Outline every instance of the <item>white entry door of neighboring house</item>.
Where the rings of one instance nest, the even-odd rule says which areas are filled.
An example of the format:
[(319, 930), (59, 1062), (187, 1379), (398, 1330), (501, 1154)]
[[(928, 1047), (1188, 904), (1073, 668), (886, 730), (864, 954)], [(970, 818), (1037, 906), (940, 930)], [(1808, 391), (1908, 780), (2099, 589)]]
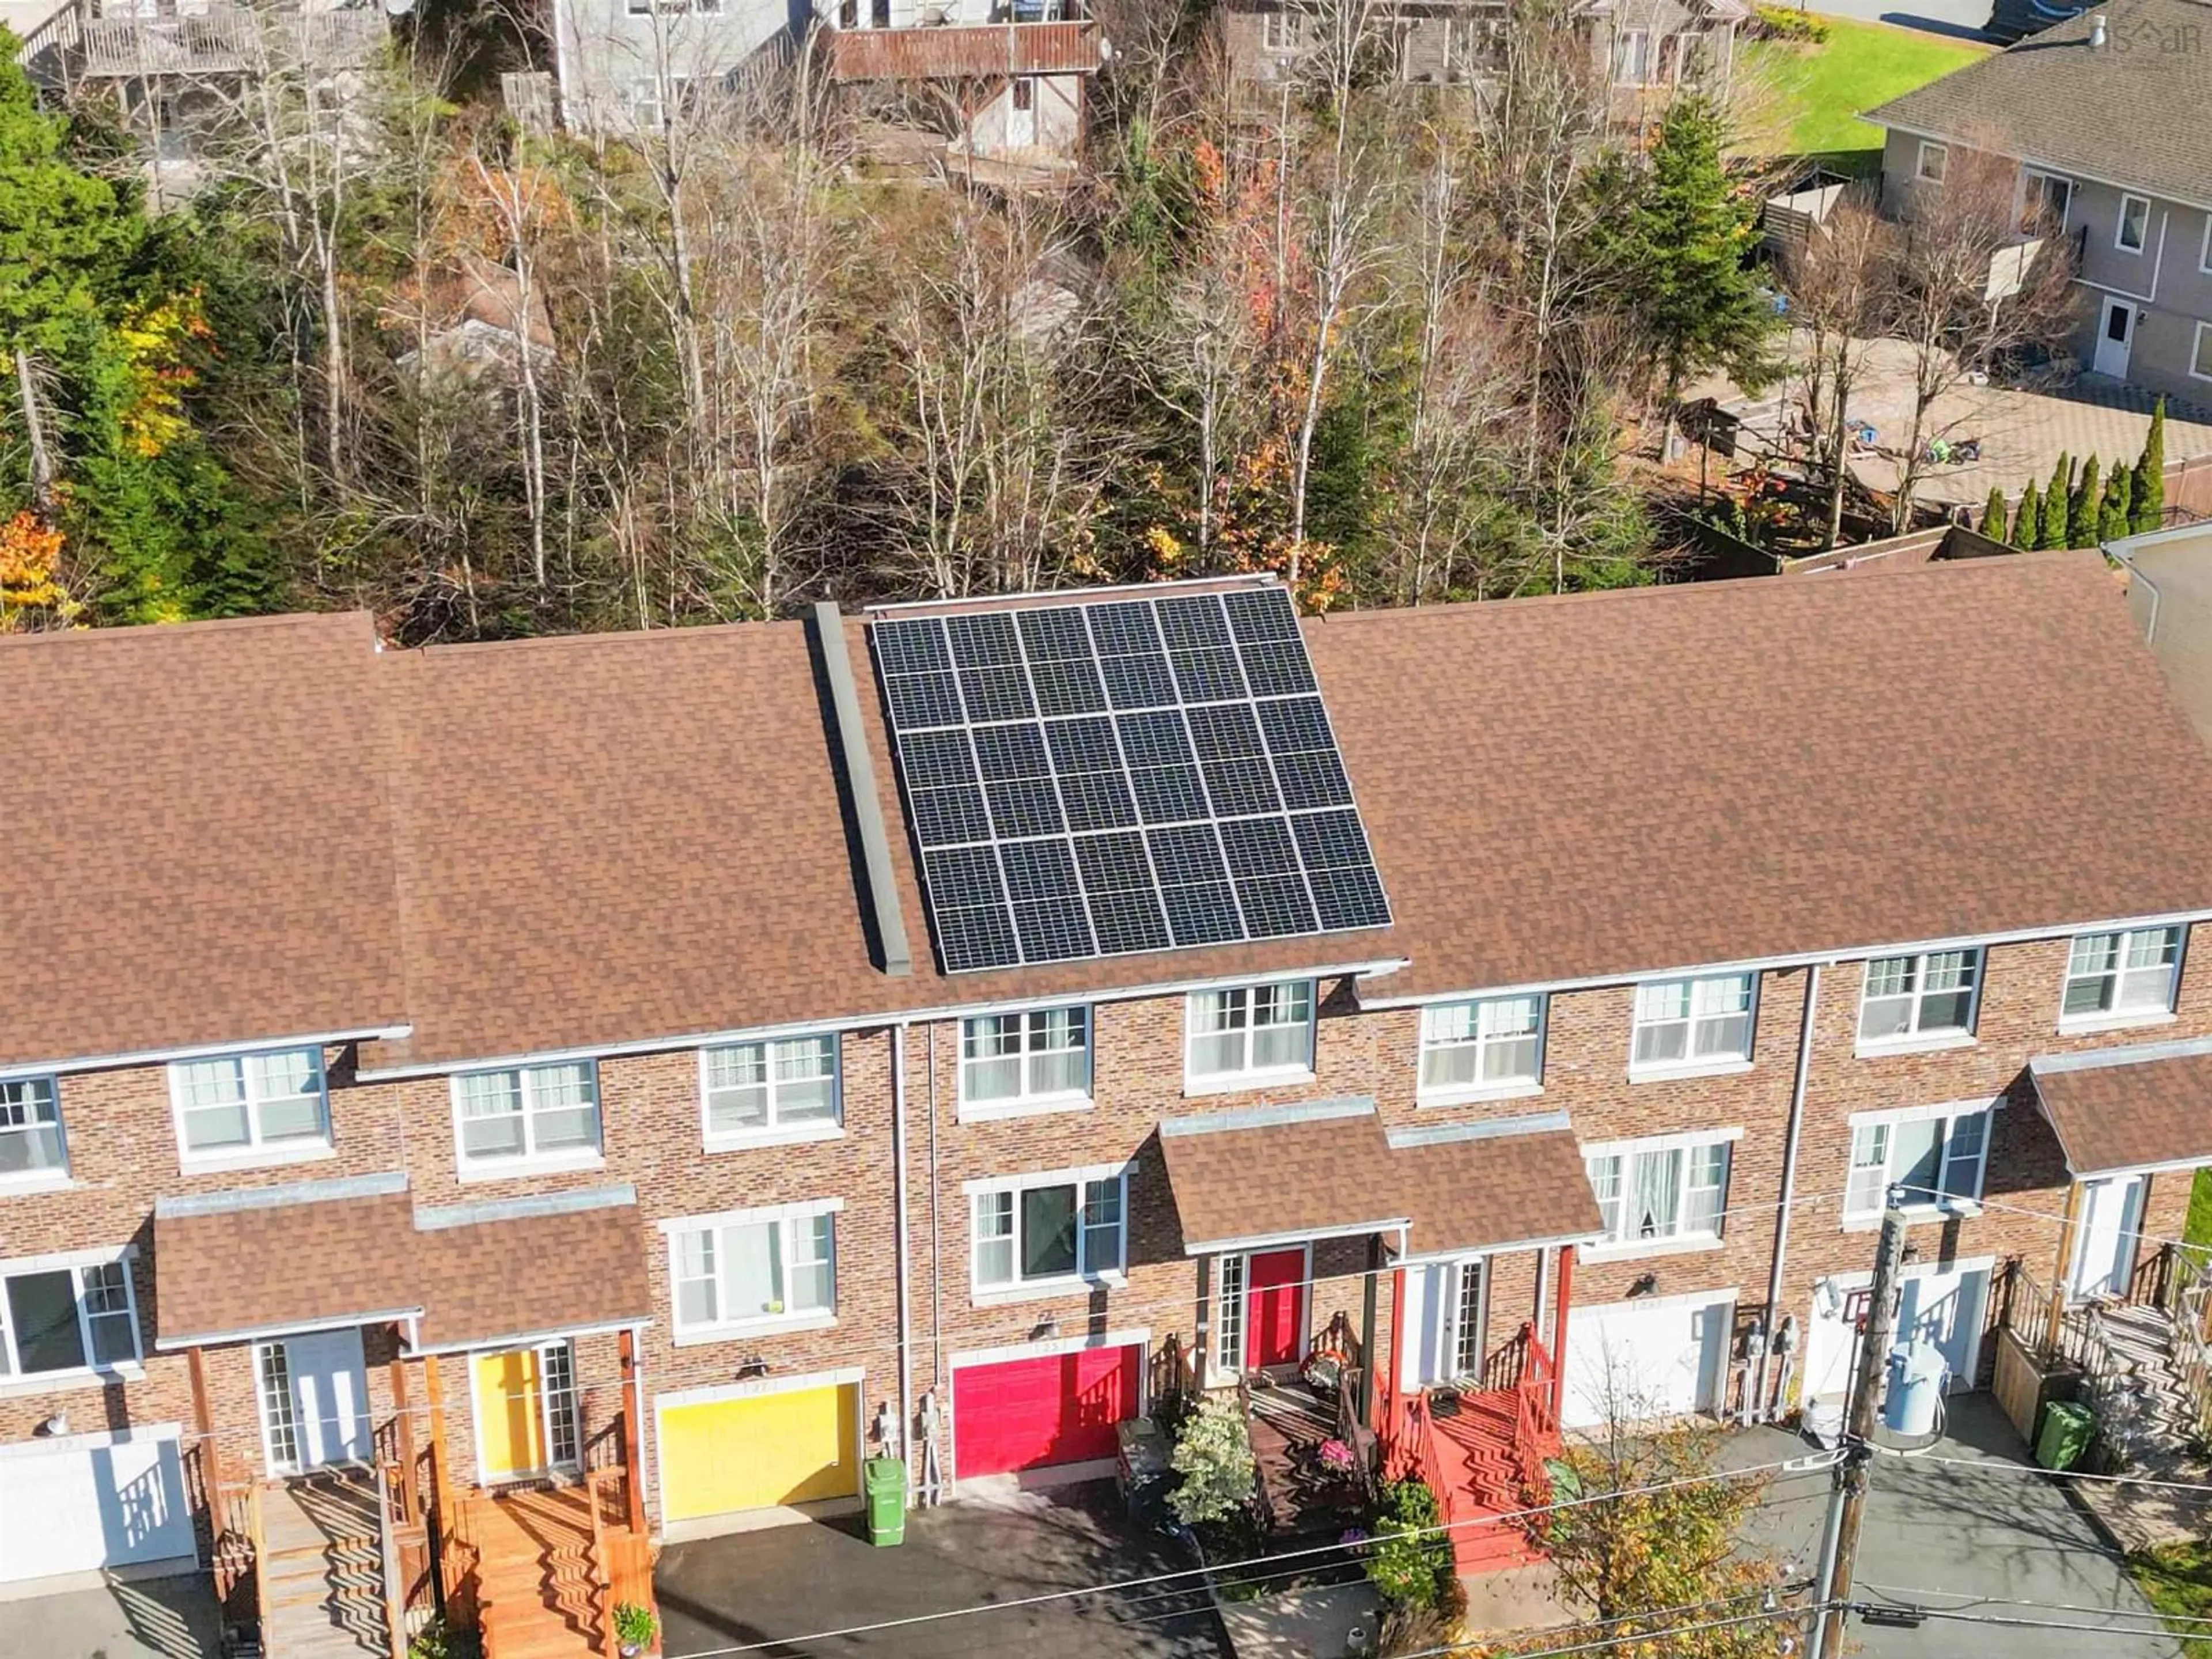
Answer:
[(2125, 1295), (2136, 1253), (2145, 1177), (2135, 1176), (2085, 1181), (2075, 1252), (2069, 1276), (2072, 1294), (2077, 1298)]
[[(1948, 1392), (1972, 1390), (1978, 1372), (1992, 1263), (1989, 1257), (1950, 1264), (1912, 1263), (1903, 1268), (1898, 1322), (1899, 1337), (1916, 1336), (1933, 1343), (1944, 1355), (1950, 1370)], [(1856, 1324), (1864, 1307), (1870, 1273), (1836, 1275), (1825, 1282), (1833, 1296), (1816, 1295), (1814, 1317), (1801, 1359), (1801, 1398), (1840, 1400), (1848, 1395), (1857, 1347)]]
[(2093, 365), (2095, 373), (2117, 378), (2124, 378), (2129, 370), (2136, 317), (2135, 303), (2128, 300), (2106, 296), (2103, 301), (2100, 330)]
[(1036, 103), (1037, 80), (1030, 76), (1017, 76), (1011, 84), (1006, 125), (1006, 143), (1010, 149), (1033, 148), (1036, 142)]
[(1483, 1369), (1487, 1289), (1484, 1260), (1478, 1257), (1431, 1263), (1408, 1271), (1406, 1328), (1413, 1336), (1406, 1346), (1401, 1385), (1410, 1389), (1480, 1375)]
[(302, 1473), (330, 1464), (367, 1460), (370, 1453), (371, 1435), (362, 1340), (358, 1328), (307, 1334), (260, 1346), (258, 1351), (265, 1441), (270, 1469), (278, 1474)]

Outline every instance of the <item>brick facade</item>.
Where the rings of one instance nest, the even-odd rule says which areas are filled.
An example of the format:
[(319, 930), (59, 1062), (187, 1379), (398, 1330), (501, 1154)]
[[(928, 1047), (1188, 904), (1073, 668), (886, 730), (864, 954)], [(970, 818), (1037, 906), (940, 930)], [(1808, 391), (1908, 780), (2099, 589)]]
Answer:
[[(1559, 992), (1548, 1000), (1541, 1094), (1438, 1107), (1417, 1103), (1419, 1011), (1359, 1006), (1349, 982), (1321, 984), (1312, 1079), (1255, 1091), (1185, 1091), (1183, 999), (1159, 996), (1094, 1006), (1092, 1104), (1022, 1116), (961, 1121), (957, 1020), (921, 1021), (905, 1029), (907, 1272), (914, 1395), (935, 1389), (949, 1419), (955, 1358), (1036, 1340), (1143, 1329), (1155, 1349), (1172, 1333), (1187, 1349), (1199, 1331), (1200, 1266), (1187, 1255), (1156, 1133), (1163, 1120), (1267, 1103), (1367, 1096), (1390, 1126), (1491, 1120), (1564, 1110), (1584, 1143), (1737, 1127), (1722, 1240), (1699, 1249), (1584, 1252), (1574, 1284), (1576, 1306), (1616, 1302), (1650, 1273), (1663, 1294), (1735, 1288), (1741, 1320), (1765, 1304), (1808, 969), (1792, 966), (1760, 974), (1752, 1063), (1721, 1076), (1632, 1082), (1628, 1070), (1632, 992), (1625, 985)], [(842, 1035), (842, 1128), (835, 1138), (705, 1152), (696, 1050), (607, 1058), (598, 1066), (605, 1158), (588, 1170), (465, 1182), (456, 1176), (451, 1083), (445, 1076), (361, 1082), (349, 1049), (329, 1051), (331, 1154), (310, 1163), (207, 1174), (180, 1170), (164, 1067), (65, 1073), (59, 1090), (73, 1180), (65, 1190), (0, 1194), (0, 1261), (134, 1244), (143, 1375), (52, 1388), (25, 1381), (0, 1387), (0, 1443), (23, 1439), (59, 1410), (73, 1429), (196, 1421), (185, 1356), (154, 1352), (153, 1204), (155, 1197), (404, 1170), (417, 1205), (451, 1205), (624, 1183), (634, 1185), (654, 1314), (640, 1345), (649, 1468), (657, 1468), (652, 1398), (728, 1383), (757, 1365), (777, 1379), (860, 1368), (865, 1418), (898, 1399), (898, 1195), (893, 1099), (896, 1026), (878, 1024)], [(2037, 1112), (2024, 1071), (2032, 1054), (2212, 1034), (2212, 972), (2185, 959), (2172, 1018), (2150, 1028), (2062, 1036), (2056, 1018), (2068, 945), (2052, 939), (1987, 949), (1973, 1043), (1922, 1052), (1861, 1057), (1855, 1044), (1863, 965), (1835, 963), (1820, 973), (1784, 1283), (1785, 1310), (1808, 1318), (1816, 1279), (1865, 1269), (1873, 1241), (1839, 1214), (1853, 1113), (2002, 1096), (1988, 1155), (1984, 1213), (1915, 1227), (1928, 1257), (2017, 1257), (2045, 1282), (2054, 1271), (2067, 1177), (2054, 1136)], [(678, 1344), (673, 1334), (665, 1219), (836, 1198), (836, 1321), (828, 1328)], [(1123, 1163), (1129, 1166), (1124, 1276), (1068, 1294), (977, 1293), (970, 1284), (970, 1182)], [(263, 1468), (252, 1348), (235, 1343), (206, 1352), (205, 1378), (219, 1455), (232, 1471)], [(1368, 1243), (1354, 1238), (1316, 1246), (1310, 1330), (1340, 1313), (1359, 1329)], [(616, 1422), (625, 1401), (614, 1337), (598, 1334), (577, 1343), (577, 1377), (587, 1440)], [(1536, 1255), (1522, 1250), (1493, 1261), (1486, 1352), (1503, 1341), (1538, 1308)], [(454, 1358), (441, 1373), (453, 1478), (473, 1480), (476, 1437), (467, 1364)], [(369, 1407), (380, 1425), (392, 1414), (395, 1332), (368, 1333)], [(2189, 1197), (2185, 1174), (2154, 1177), (2142, 1231), (2178, 1235)], [(405, 1383), (421, 1444), (427, 1437), (427, 1381), (414, 1361)], [(1386, 1273), (1376, 1286), (1376, 1347), (1388, 1347), (1394, 1285)]]

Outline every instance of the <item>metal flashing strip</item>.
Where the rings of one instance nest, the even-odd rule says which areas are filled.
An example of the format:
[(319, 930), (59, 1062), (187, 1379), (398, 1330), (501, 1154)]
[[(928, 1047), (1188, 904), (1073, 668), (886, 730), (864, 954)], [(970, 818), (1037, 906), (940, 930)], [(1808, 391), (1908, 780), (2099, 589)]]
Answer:
[(455, 1206), (417, 1207), (414, 1212), (414, 1229), (418, 1232), (534, 1218), (578, 1213), (611, 1208), (635, 1206), (638, 1200), (634, 1185), (623, 1184), (579, 1191), (563, 1192)]
[(192, 1194), (157, 1196), (155, 1209), (156, 1220), (392, 1195), (405, 1193), (409, 1180), (404, 1172), (395, 1171)]
[(912, 950), (903, 921), (890, 856), (889, 837), (841, 613), (833, 601), (817, 601), (813, 615), (830, 691), (839, 748), (853, 804), (885, 975), (896, 977), (910, 976), (913, 968)]
[(1349, 1097), (1259, 1107), (1236, 1111), (1212, 1113), (1162, 1121), (1158, 1131), (1162, 1139), (1374, 1115), (1377, 1109), (1373, 1098)]
[(313, 1316), (234, 1329), (191, 1334), (157, 1335), (154, 1346), (158, 1352), (178, 1352), (195, 1347), (264, 1340), (410, 1321), (422, 1317), (425, 1310), (418, 1306)]
[(1391, 1149), (1397, 1150), (1466, 1141), (1514, 1137), (1525, 1134), (1567, 1131), (1572, 1127), (1567, 1110), (1558, 1110), (1475, 1122), (1416, 1125), (1389, 1129), (1386, 1138)]
[(2195, 1037), (2122, 1048), (2097, 1049), (2033, 1057), (2028, 1064), (2032, 1073), (2046, 1073), (2105, 1068), (2212, 1055), (2212, 1037)]

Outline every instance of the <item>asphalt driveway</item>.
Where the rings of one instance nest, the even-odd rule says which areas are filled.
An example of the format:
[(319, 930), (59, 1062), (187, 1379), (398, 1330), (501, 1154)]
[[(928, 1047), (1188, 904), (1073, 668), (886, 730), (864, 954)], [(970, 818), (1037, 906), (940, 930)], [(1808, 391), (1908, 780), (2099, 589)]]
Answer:
[(810, 1656), (1042, 1656), (1062, 1659), (1226, 1659), (1228, 1650), (1205, 1593), (1194, 1578), (1128, 1590), (1096, 1592), (1091, 1587), (1188, 1567), (1166, 1540), (1136, 1533), (1123, 1521), (1111, 1482), (1098, 1482), (988, 1501), (969, 1501), (909, 1514), (904, 1544), (880, 1550), (866, 1544), (859, 1518), (782, 1527), (668, 1547), (655, 1570), (667, 1659), (755, 1652), (769, 1659)]
[(102, 1587), (0, 1602), (0, 1659), (216, 1659), (221, 1650), (221, 1621), (210, 1578), (205, 1572), (113, 1583)]
[[(2150, 1613), (2119, 1559), (2052, 1478), (2011, 1472), (2030, 1462), (2023, 1445), (1990, 1395), (1978, 1394), (1952, 1400), (1948, 1436), (1934, 1450), (1981, 1468), (1887, 1456), (1877, 1458), (1856, 1577), (1856, 1599), (1996, 1619), (2060, 1621), (2094, 1627), (2100, 1610)], [(1850, 1642), (1871, 1659), (2075, 1659), (2107, 1650), (2150, 1659), (2174, 1659), (2179, 1647), (2169, 1640), (2133, 1637), (2104, 1644), (2082, 1632), (1929, 1619), (1915, 1629), (1854, 1620), (1849, 1625)], [(1812, 1573), (1826, 1506), (1829, 1478), (1824, 1473), (1779, 1478), (1771, 1487), (1754, 1540)], [(1807, 1443), (1778, 1430), (1756, 1430), (1733, 1438), (1727, 1462), (1739, 1467), (1807, 1454)], [(2025, 1603), (2079, 1609), (2051, 1613)]]

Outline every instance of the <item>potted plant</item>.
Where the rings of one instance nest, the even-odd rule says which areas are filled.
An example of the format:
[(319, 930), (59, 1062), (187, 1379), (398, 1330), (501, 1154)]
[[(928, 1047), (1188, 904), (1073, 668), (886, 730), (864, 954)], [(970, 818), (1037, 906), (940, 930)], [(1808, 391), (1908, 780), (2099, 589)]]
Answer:
[(1299, 1366), (1300, 1377), (1314, 1393), (1324, 1398), (1334, 1397), (1347, 1358), (1335, 1350), (1317, 1347), (1308, 1353)]
[(636, 1659), (653, 1646), (658, 1634), (657, 1617), (650, 1609), (636, 1603), (625, 1601), (617, 1604), (614, 1612), (616, 1632), (622, 1659)]
[(1322, 1471), (1332, 1479), (1340, 1481), (1348, 1481), (1354, 1476), (1357, 1468), (1357, 1456), (1352, 1448), (1340, 1438), (1331, 1437), (1322, 1442), (1316, 1449), (1316, 1458)]

